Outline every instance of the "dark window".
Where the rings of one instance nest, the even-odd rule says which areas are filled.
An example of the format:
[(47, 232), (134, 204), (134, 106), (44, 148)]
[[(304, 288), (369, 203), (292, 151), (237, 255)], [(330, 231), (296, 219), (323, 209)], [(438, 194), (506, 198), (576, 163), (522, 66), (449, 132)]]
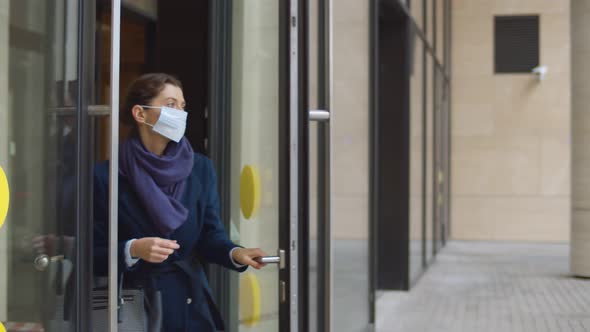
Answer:
[(495, 16), (495, 73), (530, 73), (533, 68), (539, 65), (539, 16)]

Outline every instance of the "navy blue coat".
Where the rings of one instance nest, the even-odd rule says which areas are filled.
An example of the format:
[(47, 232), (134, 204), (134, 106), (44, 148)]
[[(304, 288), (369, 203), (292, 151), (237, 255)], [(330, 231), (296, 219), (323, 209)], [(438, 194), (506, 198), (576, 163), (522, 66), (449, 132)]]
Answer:
[[(126, 266), (124, 251), (126, 242), (130, 239), (148, 237), (163, 237), (152, 224), (133, 189), (123, 177), (119, 176), (118, 239), (118, 264), (119, 272), (124, 272), (125, 284), (147, 285), (161, 290), (163, 306), (163, 331), (169, 332), (180, 331), (213, 331), (222, 329), (222, 323), (212, 298), (211, 293), (204, 271), (200, 264), (190, 264), (190, 271), (173, 267), (164, 273), (158, 272), (163, 266), (174, 267), (176, 262), (197, 256), (202, 260), (242, 272), (247, 268), (236, 269), (229, 256), (230, 250), (237, 246), (229, 240), (219, 217), (219, 200), (217, 192), (215, 171), (212, 163), (207, 157), (195, 153), (193, 169), (189, 177), (182, 202), (189, 211), (188, 220), (167, 238), (179, 241), (180, 248), (164, 262), (160, 264), (149, 263), (142, 260), (130, 268)], [(96, 275), (107, 275), (108, 263), (108, 205), (109, 171), (108, 161), (96, 164), (94, 178), (94, 266)]]

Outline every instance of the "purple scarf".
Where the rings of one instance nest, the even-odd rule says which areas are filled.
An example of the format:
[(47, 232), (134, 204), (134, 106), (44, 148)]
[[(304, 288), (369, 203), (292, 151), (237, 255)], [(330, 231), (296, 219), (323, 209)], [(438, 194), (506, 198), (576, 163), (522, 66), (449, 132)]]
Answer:
[(137, 194), (148, 216), (159, 231), (167, 237), (187, 220), (188, 211), (183, 205), (181, 201), (188, 177), (192, 171), (194, 154), (192, 149), (187, 139), (183, 137), (179, 143), (170, 142), (161, 157), (146, 149), (137, 135), (133, 135), (120, 146), (119, 156), (120, 160), (119, 167), (120, 176), (125, 177)]

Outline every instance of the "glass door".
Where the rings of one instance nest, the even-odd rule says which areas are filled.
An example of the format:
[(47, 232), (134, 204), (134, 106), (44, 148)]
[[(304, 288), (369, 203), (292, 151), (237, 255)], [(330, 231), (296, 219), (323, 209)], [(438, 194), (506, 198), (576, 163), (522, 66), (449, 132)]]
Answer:
[(298, 31), (296, 21), (299, 1), (253, 0), (232, 1), (229, 16), (231, 56), (229, 60), (231, 81), (226, 129), (223, 133), (229, 147), (227, 162), (226, 178), (229, 204), (228, 219), (230, 235), (233, 241), (245, 247), (259, 247), (271, 257), (267, 259), (276, 263), (259, 270), (250, 269), (243, 274), (230, 274), (229, 324), (228, 331), (250, 331), (263, 332), (298, 331), (297, 300), (297, 253), (299, 249), (297, 239), (299, 185), (297, 172), (299, 159), (297, 146), (300, 134), (298, 125), (303, 117), (299, 116), (299, 87), (297, 83), (298, 46), (297, 41)]
[[(280, 110), (279, 23), (279, 0), (246, 0), (233, 2), (232, 25), (232, 45), (231, 73), (232, 77), (231, 96), (231, 212), (230, 216), (232, 240), (245, 247), (259, 247), (269, 254), (277, 254), (277, 250), (284, 250), (279, 241), (280, 207), (281, 186), (279, 114)], [(279, 266), (273, 265), (258, 271), (251, 269), (240, 275), (235, 293), (238, 304), (231, 307), (238, 309), (238, 325), (235, 331), (279, 331)]]
[(87, 1), (70, 0), (37, 1), (33, 0), (1, 0), (0, 5), (0, 111), (0, 167), (6, 178), (10, 194), (3, 190), (0, 202), (10, 201), (7, 218), (0, 230), (0, 322), (7, 331), (88, 331), (86, 315), (90, 306), (86, 296), (89, 288), (88, 229), (85, 222), (89, 208), (88, 171), (88, 122), (86, 85), (87, 75), (88, 36), (92, 36), (91, 24), (84, 28), (82, 22), (89, 7), (83, 7)]

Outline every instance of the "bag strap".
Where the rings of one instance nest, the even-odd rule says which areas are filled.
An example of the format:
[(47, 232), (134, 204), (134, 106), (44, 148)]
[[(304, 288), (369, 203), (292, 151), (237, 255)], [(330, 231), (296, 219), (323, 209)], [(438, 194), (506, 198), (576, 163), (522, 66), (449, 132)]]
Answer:
[(119, 279), (118, 288), (118, 299), (117, 301), (118, 323), (122, 323), (124, 320), (124, 310), (122, 310), (124, 304), (123, 293), (123, 286), (124, 272), (121, 272), (120, 281)]

